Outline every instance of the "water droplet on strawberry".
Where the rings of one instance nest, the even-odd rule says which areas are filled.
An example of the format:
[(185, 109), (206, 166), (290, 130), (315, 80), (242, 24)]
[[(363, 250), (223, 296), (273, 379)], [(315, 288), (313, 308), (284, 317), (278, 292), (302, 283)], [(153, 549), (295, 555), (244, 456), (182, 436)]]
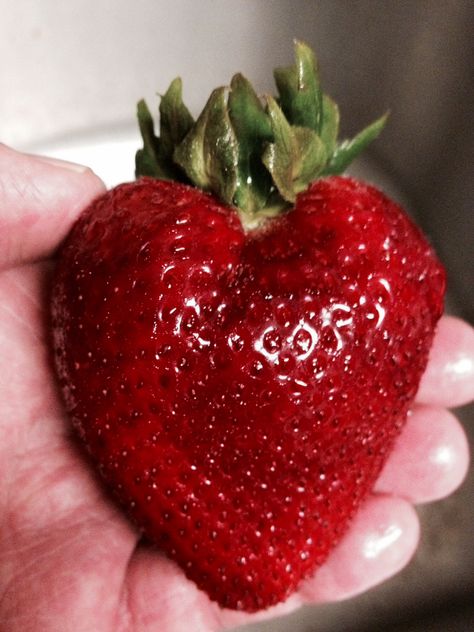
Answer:
[(254, 377), (258, 377), (262, 372), (264, 368), (264, 366), (260, 360), (255, 360), (251, 365), (249, 369), (249, 373)]
[(314, 333), (305, 328), (299, 328), (295, 334), (294, 334), (292, 343), (293, 347), (298, 356), (307, 356), (311, 352), (314, 345), (316, 341), (316, 336), (314, 331)]
[(230, 348), (234, 351), (239, 352), (244, 348), (244, 340), (239, 333), (235, 332), (228, 336), (228, 344)]
[(175, 221), (176, 225), (182, 226), (188, 224), (191, 220), (191, 215), (187, 212), (181, 212), (177, 214), (176, 219)]
[(333, 354), (340, 350), (343, 345), (341, 337), (339, 333), (335, 327), (329, 325), (322, 328), (320, 338), (320, 343), (322, 346), (328, 353)]
[(264, 333), (262, 340), (262, 350), (269, 355), (273, 355), (277, 353), (281, 350), (282, 346), (282, 342), (280, 334), (274, 329), (270, 329)]

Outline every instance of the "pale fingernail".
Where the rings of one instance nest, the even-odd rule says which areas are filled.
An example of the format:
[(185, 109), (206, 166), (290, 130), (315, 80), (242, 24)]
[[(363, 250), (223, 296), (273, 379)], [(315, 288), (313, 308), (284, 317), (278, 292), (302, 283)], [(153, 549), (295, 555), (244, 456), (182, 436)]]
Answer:
[(58, 159), (47, 156), (43, 156), (35, 155), (34, 158), (46, 164), (59, 168), (78, 173), (84, 173), (90, 169), (86, 166), (68, 161)]

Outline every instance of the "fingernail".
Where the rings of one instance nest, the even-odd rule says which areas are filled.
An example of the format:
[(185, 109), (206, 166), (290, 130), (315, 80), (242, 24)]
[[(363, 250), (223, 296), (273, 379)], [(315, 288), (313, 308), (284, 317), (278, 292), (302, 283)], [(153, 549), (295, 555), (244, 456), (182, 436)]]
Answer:
[(32, 157), (46, 164), (59, 168), (78, 173), (84, 173), (90, 169), (86, 166), (68, 161), (58, 159), (46, 156), (32, 155)]

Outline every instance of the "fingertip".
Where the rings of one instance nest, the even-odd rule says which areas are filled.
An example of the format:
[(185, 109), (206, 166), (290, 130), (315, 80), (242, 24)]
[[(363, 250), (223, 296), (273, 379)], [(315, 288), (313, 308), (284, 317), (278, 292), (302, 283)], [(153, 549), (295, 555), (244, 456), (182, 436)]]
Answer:
[(455, 491), (463, 482), (469, 466), (469, 446), (464, 430), (454, 415), (447, 410), (425, 406), (418, 406), (409, 417), (406, 425), (375, 486), (377, 492), (397, 495), (417, 504), (429, 502), (443, 498)]
[(42, 155), (27, 154), (31, 159), (40, 161), (44, 164), (57, 168), (64, 169), (73, 173), (78, 173), (82, 174), (87, 173), (93, 174), (92, 170), (85, 165)]
[(416, 550), (419, 539), (420, 529), (418, 517), (412, 505), (401, 498), (373, 495), (367, 500), (354, 520), (350, 530), (322, 567), (318, 570), (313, 578), (306, 581), (301, 590), (302, 595), (306, 602), (317, 602), (336, 601), (349, 598), (361, 593), (388, 579), (407, 565)]
[(474, 330), (467, 322), (452, 316), (445, 316), (439, 322), (426, 370), (422, 378), (417, 395), (417, 402), (427, 404), (450, 407), (460, 406), (468, 403), (474, 399)]
[(50, 255), (64, 238), (75, 220), (84, 207), (105, 190), (104, 184), (89, 168), (53, 159), (21, 153), (4, 145), (0, 145), (0, 247), (0, 267), (5, 268), (35, 260), (44, 258)]

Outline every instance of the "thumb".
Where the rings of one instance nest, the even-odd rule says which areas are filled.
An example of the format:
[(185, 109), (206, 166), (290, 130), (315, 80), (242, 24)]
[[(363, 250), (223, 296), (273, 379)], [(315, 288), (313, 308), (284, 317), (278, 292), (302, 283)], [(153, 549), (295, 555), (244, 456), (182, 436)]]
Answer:
[(0, 269), (48, 257), (56, 248), (66, 235), (75, 219), (86, 205), (95, 197), (104, 191), (104, 186), (100, 179), (87, 167), (22, 153), (0, 144)]

